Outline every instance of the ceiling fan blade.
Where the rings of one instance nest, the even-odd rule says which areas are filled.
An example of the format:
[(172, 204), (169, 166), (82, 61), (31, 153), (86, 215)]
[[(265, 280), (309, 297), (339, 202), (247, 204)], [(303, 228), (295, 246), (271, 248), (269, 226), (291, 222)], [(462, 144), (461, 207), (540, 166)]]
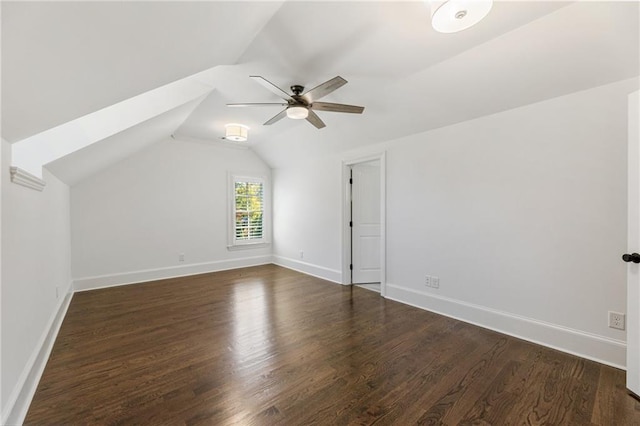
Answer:
[(260, 84), (268, 90), (275, 94), (288, 102), (291, 98), (290, 94), (289, 94), (275, 85), (264, 78), (260, 76), (250, 76), (253, 80)]
[(318, 102), (314, 102), (311, 106), (312, 109), (319, 111), (339, 112), (348, 113), (353, 113), (360, 114), (364, 111), (364, 107), (352, 105), (340, 104), (336, 103)]
[(302, 97), (306, 99), (310, 103), (325, 96), (334, 91), (342, 86), (348, 82), (341, 77), (337, 76), (332, 79), (327, 81), (312, 89), (303, 94)]
[(306, 119), (309, 122), (317, 128), (320, 129), (326, 127), (325, 123), (321, 120), (317, 114), (311, 110), (309, 110), (309, 113)]
[(226, 105), (229, 107), (253, 107), (272, 106), (286, 106), (289, 104), (287, 103), (231, 103)]
[(280, 120), (286, 116), (286, 108), (263, 124), (266, 125), (270, 125)]

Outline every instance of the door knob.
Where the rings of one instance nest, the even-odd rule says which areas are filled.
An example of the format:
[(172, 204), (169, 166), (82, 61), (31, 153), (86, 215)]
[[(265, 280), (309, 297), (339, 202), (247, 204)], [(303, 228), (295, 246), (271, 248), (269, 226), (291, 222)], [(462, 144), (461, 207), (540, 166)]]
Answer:
[(640, 263), (640, 254), (636, 253), (631, 253), (633, 254), (624, 254), (622, 257), (623, 261), (627, 262)]

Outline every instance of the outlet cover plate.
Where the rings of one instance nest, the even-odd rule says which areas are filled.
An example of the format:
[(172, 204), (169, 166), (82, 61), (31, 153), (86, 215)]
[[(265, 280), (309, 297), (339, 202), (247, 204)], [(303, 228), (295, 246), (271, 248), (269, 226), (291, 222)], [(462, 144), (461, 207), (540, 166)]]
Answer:
[(621, 330), (625, 330), (625, 314), (611, 311), (609, 311), (609, 327), (612, 328)]
[(432, 276), (431, 279), (431, 287), (434, 288), (438, 289), (439, 287), (439, 277)]

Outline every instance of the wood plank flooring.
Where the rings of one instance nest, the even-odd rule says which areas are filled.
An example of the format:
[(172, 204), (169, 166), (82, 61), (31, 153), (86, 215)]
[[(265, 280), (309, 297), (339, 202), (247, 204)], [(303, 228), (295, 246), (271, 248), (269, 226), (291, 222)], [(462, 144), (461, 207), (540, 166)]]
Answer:
[(640, 425), (640, 403), (626, 394), (622, 371), (381, 298), (378, 294), (361, 288), (344, 287), (272, 265), (79, 293), (75, 294), (27, 416), (25, 424), (201, 425), (412, 425)]

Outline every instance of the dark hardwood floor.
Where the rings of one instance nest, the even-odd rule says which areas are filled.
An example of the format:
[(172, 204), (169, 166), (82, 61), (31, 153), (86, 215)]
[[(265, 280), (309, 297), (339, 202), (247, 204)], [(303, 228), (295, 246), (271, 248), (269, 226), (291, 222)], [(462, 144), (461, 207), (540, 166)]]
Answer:
[(640, 404), (626, 393), (622, 371), (385, 299), (365, 289), (340, 286), (269, 264), (264, 266), (85, 292), (75, 294), (29, 411), (25, 424), (98, 424), (329, 425), (366, 424), (585, 425), (640, 425)]

